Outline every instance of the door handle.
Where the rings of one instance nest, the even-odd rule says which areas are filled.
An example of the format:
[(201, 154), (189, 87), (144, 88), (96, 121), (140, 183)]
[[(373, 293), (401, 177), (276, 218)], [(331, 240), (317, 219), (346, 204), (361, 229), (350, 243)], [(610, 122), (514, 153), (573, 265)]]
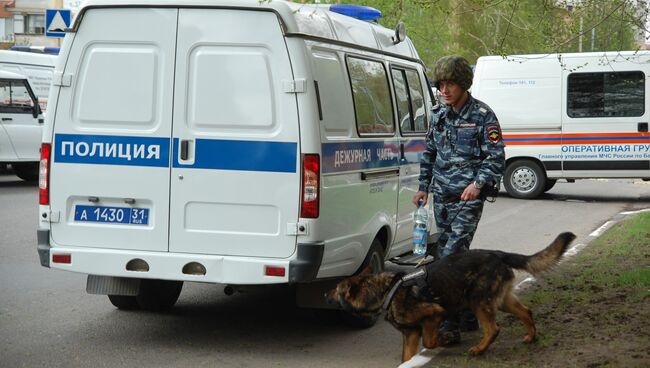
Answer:
[(361, 174), (361, 178), (363, 181), (382, 178), (381, 179), (396, 177), (400, 176), (399, 175), (399, 168), (394, 168), (396, 169), (390, 169), (378, 171), (368, 172), (362, 172)]
[(648, 123), (646, 122), (639, 122), (638, 125), (638, 132), (648, 132)]
[(4, 117), (3, 116), (2, 121), (10, 121), (14, 119), (8, 117)]
[(183, 160), (188, 160), (189, 154), (189, 140), (181, 140), (180, 145), (180, 159)]

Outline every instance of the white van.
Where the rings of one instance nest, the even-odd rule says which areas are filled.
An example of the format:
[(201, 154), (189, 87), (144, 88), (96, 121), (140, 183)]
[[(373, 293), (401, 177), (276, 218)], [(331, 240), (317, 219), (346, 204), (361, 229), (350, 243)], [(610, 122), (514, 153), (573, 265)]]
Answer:
[(345, 11), (364, 19), (369, 11), (366, 7), (304, 5), (283, 1), (138, 1), (97, 1), (84, 6), (65, 41), (57, 64), (42, 147), (38, 249), (43, 266), (89, 274), (87, 291), (108, 295), (116, 307), (154, 309), (174, 305), (184, 281), (238, 285), (299, 284), (299, 291), (308, 294), (316, 282), (351, 275), (368, 263), (382, 269), (384, 260), (411, 252), (413, 206), (410, 201), (418, 187), (419, 164), (431, 103), (423, 66), (410, 40), (401, 33), (339, 13)]
[(48, 97), (56, 60), (58, 56), (49, 54), (40, 54), (31, 52), (7, 50), (0, 50), (0, 70), (11, 72), (23, 75), (27, 77), (34, 92), (39, 101), (41, 109), (44, 113), (47, 109)]
[(15, 174), (23, 180), (32, 181), (38, 179), (38, 165), (40, 157), (39, 150), (42, 133), (43, 119), (38, 100), (29, 83), (26, 76), (0, 70), (0, 165), (11, 164)]
[(533, 198), (551, 189), (558, 179), (574, 180), (588, 178), (637, 178), (650, 179), (650, 134), (647, 129), (650, 118), (650, 85), (647, 80), (650, 75), (650, 51), (616, 52), (480, 57), (477, 62), (472, 90), (474, 96), (484, 101), (493, 108), (500, 122), (506, 147), (507, 166), (503, 184), (510, 195), (517, 198)]

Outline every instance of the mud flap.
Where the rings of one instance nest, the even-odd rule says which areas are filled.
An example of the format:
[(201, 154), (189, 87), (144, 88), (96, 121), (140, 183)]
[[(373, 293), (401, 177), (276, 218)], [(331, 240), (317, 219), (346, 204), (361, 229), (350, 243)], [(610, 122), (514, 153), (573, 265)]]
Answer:
[(88, 275), (86, 290), (88, 294), (109, 295), (132, 296), (137, 296), (139, 292), (141, 280), (134, 278), (110, 277), (106, 276)]

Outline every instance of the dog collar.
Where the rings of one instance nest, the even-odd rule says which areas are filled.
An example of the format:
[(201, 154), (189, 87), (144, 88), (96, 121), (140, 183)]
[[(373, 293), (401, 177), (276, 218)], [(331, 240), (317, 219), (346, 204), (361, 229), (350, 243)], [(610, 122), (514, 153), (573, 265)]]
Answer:
[(415, 271), (407, 274), (401, 277), (396, 276), (397, 281), (394, 284), (388, 293), (384, 301), (383, 306), (383, 310), (388, 310), (389, 306), (397, 291), (401, 286), (411, 286), (416, 284), (421, 287), (426, 287), (426, 280), (427, 272), (426, 267), (420, 267)]

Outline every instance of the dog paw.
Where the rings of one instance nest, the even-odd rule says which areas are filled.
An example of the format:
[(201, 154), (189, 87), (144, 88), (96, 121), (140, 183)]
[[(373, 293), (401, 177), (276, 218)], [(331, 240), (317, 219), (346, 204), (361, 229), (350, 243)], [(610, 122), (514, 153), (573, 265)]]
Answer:
[(523, 342), (528, 344), (534, 342), (536, 338), (535, 335), (527, 335), (523, 338)]
[(478, 346), (475, 346), (471, 348), (470, 347), (469, 354), (474, 356), (482, 354), (485, 351)]

